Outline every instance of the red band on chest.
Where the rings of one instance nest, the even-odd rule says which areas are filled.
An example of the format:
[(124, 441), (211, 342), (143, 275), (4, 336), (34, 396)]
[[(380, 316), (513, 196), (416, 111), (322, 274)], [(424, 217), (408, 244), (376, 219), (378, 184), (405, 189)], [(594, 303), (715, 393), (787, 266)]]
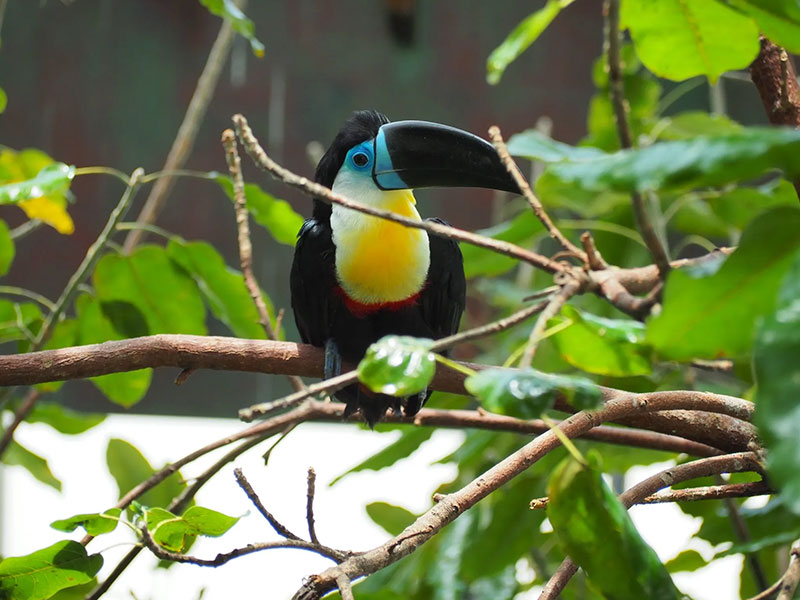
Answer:
[(351, 298), (347, 294), (340, 286), (335, 286), (335, 293), (341, 297), (349, 311), (355, 316), (359, 318), (363, 318), (382, 310), (395, 311), (416, 304), (421, 293), (419, 292), (401, 301), (373, 303), (362, 303)]

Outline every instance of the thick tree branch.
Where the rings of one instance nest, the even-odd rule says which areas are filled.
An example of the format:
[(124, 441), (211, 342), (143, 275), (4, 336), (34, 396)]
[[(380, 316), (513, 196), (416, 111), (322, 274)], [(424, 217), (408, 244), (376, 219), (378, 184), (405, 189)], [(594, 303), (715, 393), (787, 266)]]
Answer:
[[(322, 377), (323, 350), (308, 345), (264, 340), (162, 334), (153, 336), (19, 355), (0, 356), (0, 385), (26, 384), (79, 378), (149, 367), (205, 368)], [(631, 394), (609, 388), (601, 388), (605, 398), (614, 398), (622, 394), (646, 403), (656, 398), (668, 396), (681, 401), (666, 412), (628, 417), (623, 420), (623, 424), (681, 436), (728, 451), (744, 450), (756, 439), (755, 429), (747, 422), (752, 411), (751, 403), (736, 398), (691, 391), (658, 392), (649, 394)], [(464, 374), (440, 366), (431, 385), (432, 389), (464, 394)], [(328, 390), (331, 381), (344, 385), (355, 381), (355, 373), (346, 373), (342, 376), (308, 387), (311, 393)], [(557, 410), (573, 411), (568, 404), (560, 400), (556, 405)], [(484, 365), (467, 364), (472, 369), (486, 368)]]

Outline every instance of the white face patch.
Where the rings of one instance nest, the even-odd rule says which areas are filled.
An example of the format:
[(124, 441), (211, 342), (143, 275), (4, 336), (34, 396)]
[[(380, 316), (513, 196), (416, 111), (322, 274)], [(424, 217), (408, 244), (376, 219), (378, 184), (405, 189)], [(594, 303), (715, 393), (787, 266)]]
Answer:
[[(351, 299), (366, 304), (377, 304), (402, 301), (418, 293), (424, 286), (430, 262), (429, 240), (426, 231), (406, 227), (333, 204), (331, 224), (336, 252), (335, 259), (338, 282)], [(336, 177), (332, 188), (334, 192), (352, 200), (378, 208), (385, 209), (416, 220), (421, 220), (416, 208), (413, 193), (409, 190), (383, 191), (378, 188), (367, 173), (354, 172), (345, 165)]]

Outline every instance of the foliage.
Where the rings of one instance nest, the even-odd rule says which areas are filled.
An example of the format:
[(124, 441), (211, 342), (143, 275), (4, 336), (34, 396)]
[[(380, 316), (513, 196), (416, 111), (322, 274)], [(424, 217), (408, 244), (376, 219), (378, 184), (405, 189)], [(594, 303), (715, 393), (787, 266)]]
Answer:
[[(800, 12), (793, 3), (776, 0), (622, 0), (621, 25), (631, 40), (620, 48), (619, 80), (609, 70), (607, 53), (598, 59), (591, 74), (596, 90), (586, 114), (586, 138), (572, 146), (532, 128), (509, 137), (508, 151), (537, 165), (536, 193), (558, 228), (577, 244), (579, 232), (591, 231), (596, 247), (614, 270), (653, 263), (631, 207), (631, 194), (641, 195), (655, 233), (672, 259), (692, 259), (671, 269), (650, 310), (640, 320), (616, 309), (596, 286), (549, 313), (530, 367), (514, 369), (528, 341), (529, 326), (518, 326), (472, 343), (476, 361), (498, 366), (469, 373), (465, 385), (473, 400), (435, 394), (428, 405), (443, 408), (472, 408), (527, 419), (550, 418), (556, 399), (587, 412), (600, 409), (606, 386), (633, 393), (675, 389), (711, 391), (755, 398), (755, 417), (774, 494), (761, 508), (714, 502), (682, 502), (681, 510), (702, 520), (695, 537), (723, 547), (710, 559), (686, 549), (662, 566), (603, 479), (598, 460), (564, 459), (564, 449), (554, 450), (461, 515), (418, 550), (356, 584), (359, 600), (512, 598), (544, 583), (566, 554), (582, 566), (587, 587), (568, 586), (563, 598), (678, 598), (670, 573), (696, 571), (731, 553), (755, 557), (771, 582), (777, 580), (790, 543), (800, 536), (800, 482), (797, 405), (800, 356), (798, 297), (800, 215), (795, 185), (800, 178), (800, 132), (743, 122), (694, 108), (677, 113), (675, 101), (701, 76), (714, 85), (729, 71), (747, 68), (759, 51), (759, 31), (793, 52), (800, 51)], [(242, 274), (212, 245), (157, 228), (158, 240), (125, 253), (115, 242), (98, 241), (99, 261), (55, 303), (9, 284), (0, 290), (0, 342), (23, 353), (166, 333), (204, 334), (220, 328), (239, 338), (262, 339), (266, 337)], [(163, 551), (186, 553), (197, 536), (223, 536), (239, 519), (183, 500), (190, 487), (176, 470), (123, 507), (79, 514), (51, 522), (58, 531), (104, 535), (125, 524), (141, 537), (144, 527)], [(23, 210), (26, 229), (41, 221), (65, 235), (76, 229), (68, 211), (73, 179), (100, 172), (122, 179), (129, 194), (137, 185), (111, 169), (74, 167), (37, 149), (0, 149), (0, 204), (4, 210)], [(0, 598), (62, 598), (91, 590), (103, 558), (74, 541), (63, 541), (27, 555), (0, 560)], [(426, 390), (439, 366), (454, 363), (432, 351), (433, 340), (390, 335), (373, 345), (357, 368), (360, 382), (373, 392), (405, 396)], [(483, 315), (505, 316), (553, 282), (549, 274), (531, 271), (515, 259), (476, 246), (462, 245), (471, 299)], [(503, 431), (469, 430), (459, 448), (439, 462), (455, 466), (456, 476), (437, 490), (445, 495), (462, 489), (522, 447), (529, 439)], [(505, 71), (555, 20), (571, 19), (572, 0), (549, 0), (513, 29), (487, 60), (487, 81), (498, 85)], [(292, 245), (303, 219), (288, 203), (249, 181), (244, 187), (248, 213), (278, 244)], [(550, 255), (560, 252), (525, 203), (511, 200), (498, 222), (478, 233)], [(19, 427), (41, 422), (66, 435), (79, 435), (102, 421), (103, 415), (78, 413), (57, 403), (63, 382), (47, 382), (34, 388), (42, 396)], [(106, 449), (107, 465), (122, 498), (159, 472), (137, 447), (113, 438)], [(433, 435), (431, 428), (378, 425), (377, 432), (401, 430), (395, 441), (340, 475), (390, 468), (415, 452)], [(112, 402), (129, 409), (147, 396), (153, 376), (150, 368), (93, 377), (91, 382)], [(587, 439), (577, 446), (597, 448), (608, 473), (622, 474), (632, 466), (685, 459), (671, 452), (593, 444)], [(2, 464), (20, 466), (41, 482), (59, 491), (57, 449), (44, 457), (12, 440), (2, 453)], [(199, 0), (209, 11), (229, 21), (259, 57), (265, 53), (252, 21), (231, 0)], [(367, 515), (391, 536), (399, 535), (420, 516), (388, 499), (366, 505)], [(17, 256), (17, 230), (0, 220), (0, 277), (9, 273)], [(634, 146), (622, 149), (611, 92), (621, 87)], [(232, 178), (213, 171), (195, 174), (223, 200), (234, 198)], [(10, 390), (0, 398), (5, 423), (26, 403), (22, 391)], [(751, 535), (748, 541), (738, 539), (729, 520), (732, 505)], [(746, 563), (741, 572), (740, 594), (756, 594), (754, 579)], [(529, 510), (529, 500), (548, 494), (547, 527), (544, 511)], [(261, 292), (275, 326), (278, 320), (268, 293)], [(683, 486), (714, 485), (710, 478)], [(0, 89), (0, 113), (6, 106), (6, 94)], [(737, 474), (730, 481), (752, 480), (753, 476)], [(726, 365), (722, 372), (697, 367)]]

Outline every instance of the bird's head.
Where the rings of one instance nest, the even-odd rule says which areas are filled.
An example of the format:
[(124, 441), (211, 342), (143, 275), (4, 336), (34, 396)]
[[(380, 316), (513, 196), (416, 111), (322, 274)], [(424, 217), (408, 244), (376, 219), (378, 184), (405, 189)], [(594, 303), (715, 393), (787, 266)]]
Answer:
[(336, 185), (342, 193), (357, 200), (382, 192), (430, 187), (479, 187), (519, 193), (519, 189), (499, 159), (493, 146), (479, 137), (465, 131), (436, 123), (421, 121), (406, 121), (390, 122), (386, 116), (374, 111), (357, 111), (348, 119), (318, 164), (315, 181), (332, 188)]

